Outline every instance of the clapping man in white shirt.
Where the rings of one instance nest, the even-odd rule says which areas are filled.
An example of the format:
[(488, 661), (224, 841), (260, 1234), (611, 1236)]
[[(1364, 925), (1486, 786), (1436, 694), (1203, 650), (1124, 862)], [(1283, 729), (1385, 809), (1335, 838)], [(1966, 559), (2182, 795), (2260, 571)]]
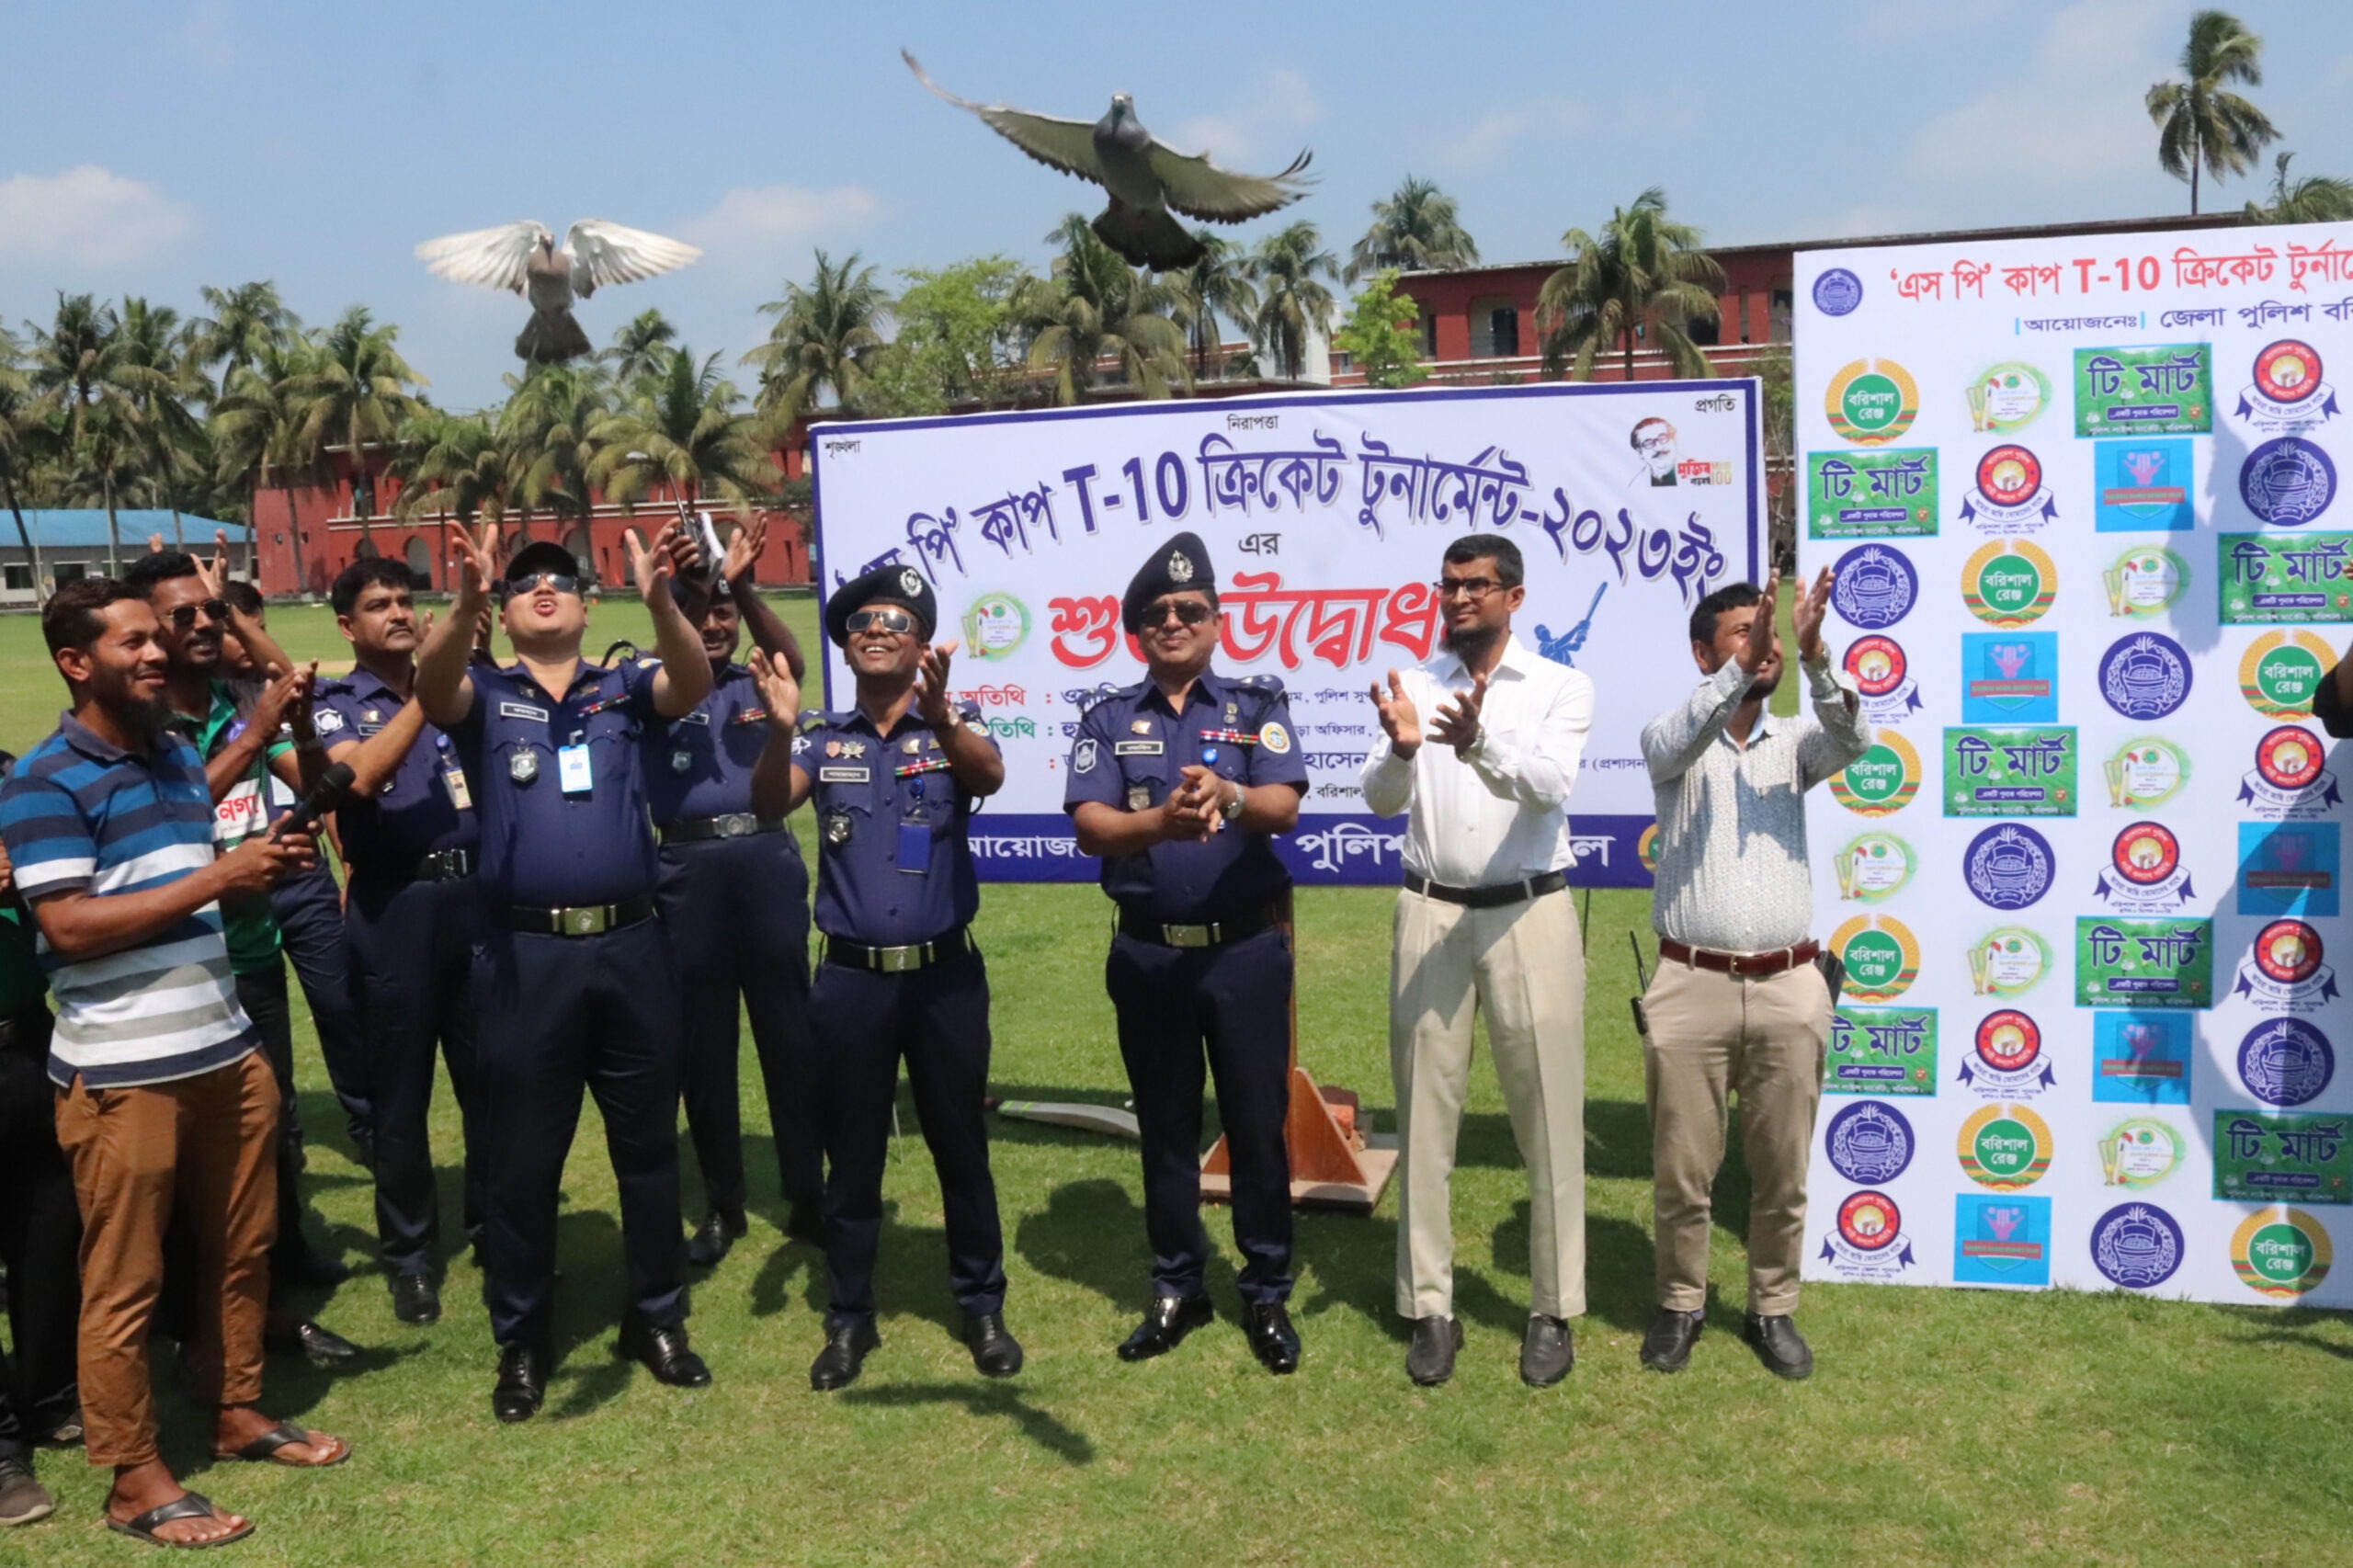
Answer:
[(1516, 1139), (1529, 1173), (1531, 1312), (1519, 1358), (1522, 1380), (1538, 1388), (1559, 1382), (1574, 1361), (1568, 1320), (1585, 1312), (1583, 966), (1576, 921), (1564, 877), (1572, 858), (1565, 810), (1593, 715), (1594, 686), (1584, 673), (1545, 660), (1511, 632), (1511, 618), (1526, 599), (1521, 553), (1507, 539), (1472, 534), (1446, 550), (1438, 585), (1445, 645), (1434, 658), (1372, 688), (1384, 733), (1362, 767), (1363, 798), (1381, 816), (1410, 812), (1393, 933), (1390, 1036), (1404, 1175), (1398, 1235), (1396, 1309), (1414, 1324), (1406, 1370), (1416, 1384), (1434, 1386), (1450, 1378), (1462, 1335), (1452, 1312), (1450, 1176), (1469, 1079), (1474, 1013), (1483, 1011)]

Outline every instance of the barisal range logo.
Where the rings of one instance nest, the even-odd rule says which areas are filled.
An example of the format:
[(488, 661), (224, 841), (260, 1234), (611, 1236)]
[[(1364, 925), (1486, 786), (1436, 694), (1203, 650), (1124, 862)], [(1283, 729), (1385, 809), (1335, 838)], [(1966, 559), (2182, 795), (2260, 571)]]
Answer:
[(2296, 1208), (2279, 1204), (2246, 1216), (2233, 1234), (2230, 1250), (2234, 1274), (2246, 1287), (2275, 1301), (2292, 1301), (2309, 1293), (2326, 1278), (2333, 1262), (2333, 1250), (2326, 1230), (2314, 1217)]
[(1963, 1121), (1957, 1138), (1958, 1157), (1963, 1173), (1978, 1185), (2004, 1192), (2020, 1190), (2034, 1184), (2049, 1170), (2054, 1144), (2049, 1125), (2030, 1108), (2021, 1104), (1995, 1104), (1980, 1108)]
[(1891, 730), (1880, 730), (1870, 749), (1829, 781), (1832, 795), (1841, 806), (1860, 815), (1875, 818), (1893, 814), (1908, 805), (1918, 790), (1923, 775), (1921, 760), (1915, 749), (1902, 734)]
[(1916, 419), (1920, 407), (1917, 382), (1906, 369), (1890, 358), (1864, 358), (1848, 363), (1831, 377), (1825, 398), (1825, 412), (1833, 430), (1842, 438), (1859, 445), (1881, 445), (1900, 437)]

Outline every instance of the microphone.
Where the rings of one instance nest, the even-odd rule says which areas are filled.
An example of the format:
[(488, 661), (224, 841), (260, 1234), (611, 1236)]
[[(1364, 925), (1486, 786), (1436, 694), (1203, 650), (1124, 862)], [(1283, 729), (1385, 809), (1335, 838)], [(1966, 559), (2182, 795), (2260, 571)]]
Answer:
[(322, 817), (338, 807), (350, 793), (356, 778), (353, 768), (346, 763), (332, 763), (324, 770), (316, 782), (298, 801), (290, 812), (272, 826), (269, 836), (274, 839), (294, 833), (314, 833)]

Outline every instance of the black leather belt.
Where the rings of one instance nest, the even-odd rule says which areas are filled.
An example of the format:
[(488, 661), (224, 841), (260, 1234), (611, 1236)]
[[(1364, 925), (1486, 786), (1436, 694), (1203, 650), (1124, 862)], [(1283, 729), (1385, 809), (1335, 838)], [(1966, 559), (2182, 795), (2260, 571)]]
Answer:
[(561, 907), (506, 906), (502, 919), (508, 929), (522, 933), (575, 937), (594, 936), (631, 926), (654, 916), (655, 902), (650, 893), (608, 904)]
[(904, 972), (919, 970), (973, 949), (968, 927), (961, 926), (937, 938), (922, 943), (895, 946), (877, 946), (845, 938), (826, 937), (824, 962), (881, 972)]
[(781, 818), (761, 818), (748, 812), (692, 819), (683, 819), (660, 829), (662, 842), (667, 844), (733, 838), (783, 831), (784, 824)]
[(1530, 901), (1566, 887), (1565, 872), (1556, 870), (1512, 882), (1476, 888), (1461, 888), (1435, 882), (1410, 870), (1404, 874), (1404, 884), (1407, 892), (1471, 908), (1495, 908)]
[(1812, 961), (1820, 952), (1819, 943), (1812, 938), (1784, 949), (1757, 953), (1736, 953), (1693, 948), (1669, 938), (1660, 937), (1659, 948), (1662, 959), (1740, 978), (1761, 977), (1778, 974)]
[(18, 1017), (0, 1020), (0, 1051), (23, 1051), (28, 1054), (38, 1051), (45, 1057), (52, 1029), (53, 1018), (46, 1007), (37, 1007)]
[(1156, 921), (1122, 906), (1119, 911), (1117, 927), (1120, 934), (1147, 943), (1177, 949), (1199, 949), (1233, 942), (1259, 934), (1277, 923), (1273, 911), (1262, 908), (1228, 921), (1194, 925), (1175, 925)]
[(356, 874), (371, 881), (413, 882), (434, 883), (461, 879), (472, 874), (478, 866), (474, 851), (465, 847), (432, 851), (418, 858), (415, 862), (371, 862), (355, 868)]

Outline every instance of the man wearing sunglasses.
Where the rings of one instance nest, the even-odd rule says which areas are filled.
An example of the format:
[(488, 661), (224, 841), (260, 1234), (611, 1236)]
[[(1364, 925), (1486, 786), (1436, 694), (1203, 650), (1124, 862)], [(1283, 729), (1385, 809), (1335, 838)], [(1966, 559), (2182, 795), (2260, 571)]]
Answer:
[(1292, 1233), (1286, 1121), (1293, 956), (1285, 930), (1291, 878), (1272, 849), (1272, 835), (1293, 830), (1308, 779), (1281, 685), (1272, 677), (1222, 678), (1211, 671), (1222, 631), (1213, 568), (1200, 538), (1184, 531), (1156, 549), (1125, 590), (1121, 619), (1146, 658), (1147, 676), (1088, 708), (1069, 759), (1065, 797), (1082, 852), (1102, 857), (1101, 884), (1119, 908), (1106, 973), (1142, 1136), (1147, 1233), (1154, 1257), (1152, 1292), (1142, 1322), (1118, 1348), (1123, 1360), (1164, 1355), (1214, 1314), (1204, 1279), (1211, 1246), (1199, 1211), (1204, 1048), (1232, 1159), (1234, 1235), (1245, 1261), (1239, 1282), (1246, 1336), (1261, 1363), (1279, 1375), (1296, 1369), (1302, 1346), (1288, 1316)]
[(549, 540), (523, 545), (505, 570), (505, 629), (518, 658), (511, 667), (471, 664), (470, 652), (494, 575), (494, 527), (463, 541), (456, 601), (419, 650), (415, 688), (424, 719), (449, 733), (478, 812), (486, 937), (475, 967), (479, 1129), (490, 1142), (484, 1189), (486, 1295), (501, 1359), (492, 1406), (501, 1422), (526, 1421), (540, 1407), (551, 1367), (558, 1197), (585, 1091), (597, 1098), (619, 1187), (628, 1285), (619, 1347), (667, 1385), (704, 1386), (711, 1374), (689, 1346), (676, 1127), (681, 1038), (676, 966), (654, 905), (659, 850), (651, 826), (642, 744), (646, 725), (688, 714), (710, 690), (710, 663), (670, 593), (672, 524), (647, 548), (632, 529), (626, 535), (632, 572), (654, 627), (658, 657), (608, 669), (581, 659), (589, 619), (572, 553)]
[(1001, 1378), (1020, 1370), (1024, 1352), (1006, 1325), (1002, 1233), (983, 1116), (991, 1047), (986, 968), (970, 930), (980, 900), (968, 829), (978, 801), (1002, 788), (1006, 765), (975, 705), (952, 701), (948, 684), (955, 644), (928, 645), (938, 617), (933, 588), (915, 569), (891, 565), (863, 574), (829, 596), (824, 622), (828, 638), (843, 650), (856, 686), (853, 708), (804, 716), (790, 774), (788, 809), (809, 800), (817, 812), (821, 849), (814, 920), (827, 940), (811, 993), (813, 1101), (828, 1165), (824, 1214), (830, 1294), (826, 1344), (810, 1369), (815, 1390), (848, 1387), (879, 1341), (873, 1280), (899, 1063), (904, 1058), (918, 1117), (941, 1187), (951, 1288), (964, 1316), (964, 1338), (978, 1371)]

